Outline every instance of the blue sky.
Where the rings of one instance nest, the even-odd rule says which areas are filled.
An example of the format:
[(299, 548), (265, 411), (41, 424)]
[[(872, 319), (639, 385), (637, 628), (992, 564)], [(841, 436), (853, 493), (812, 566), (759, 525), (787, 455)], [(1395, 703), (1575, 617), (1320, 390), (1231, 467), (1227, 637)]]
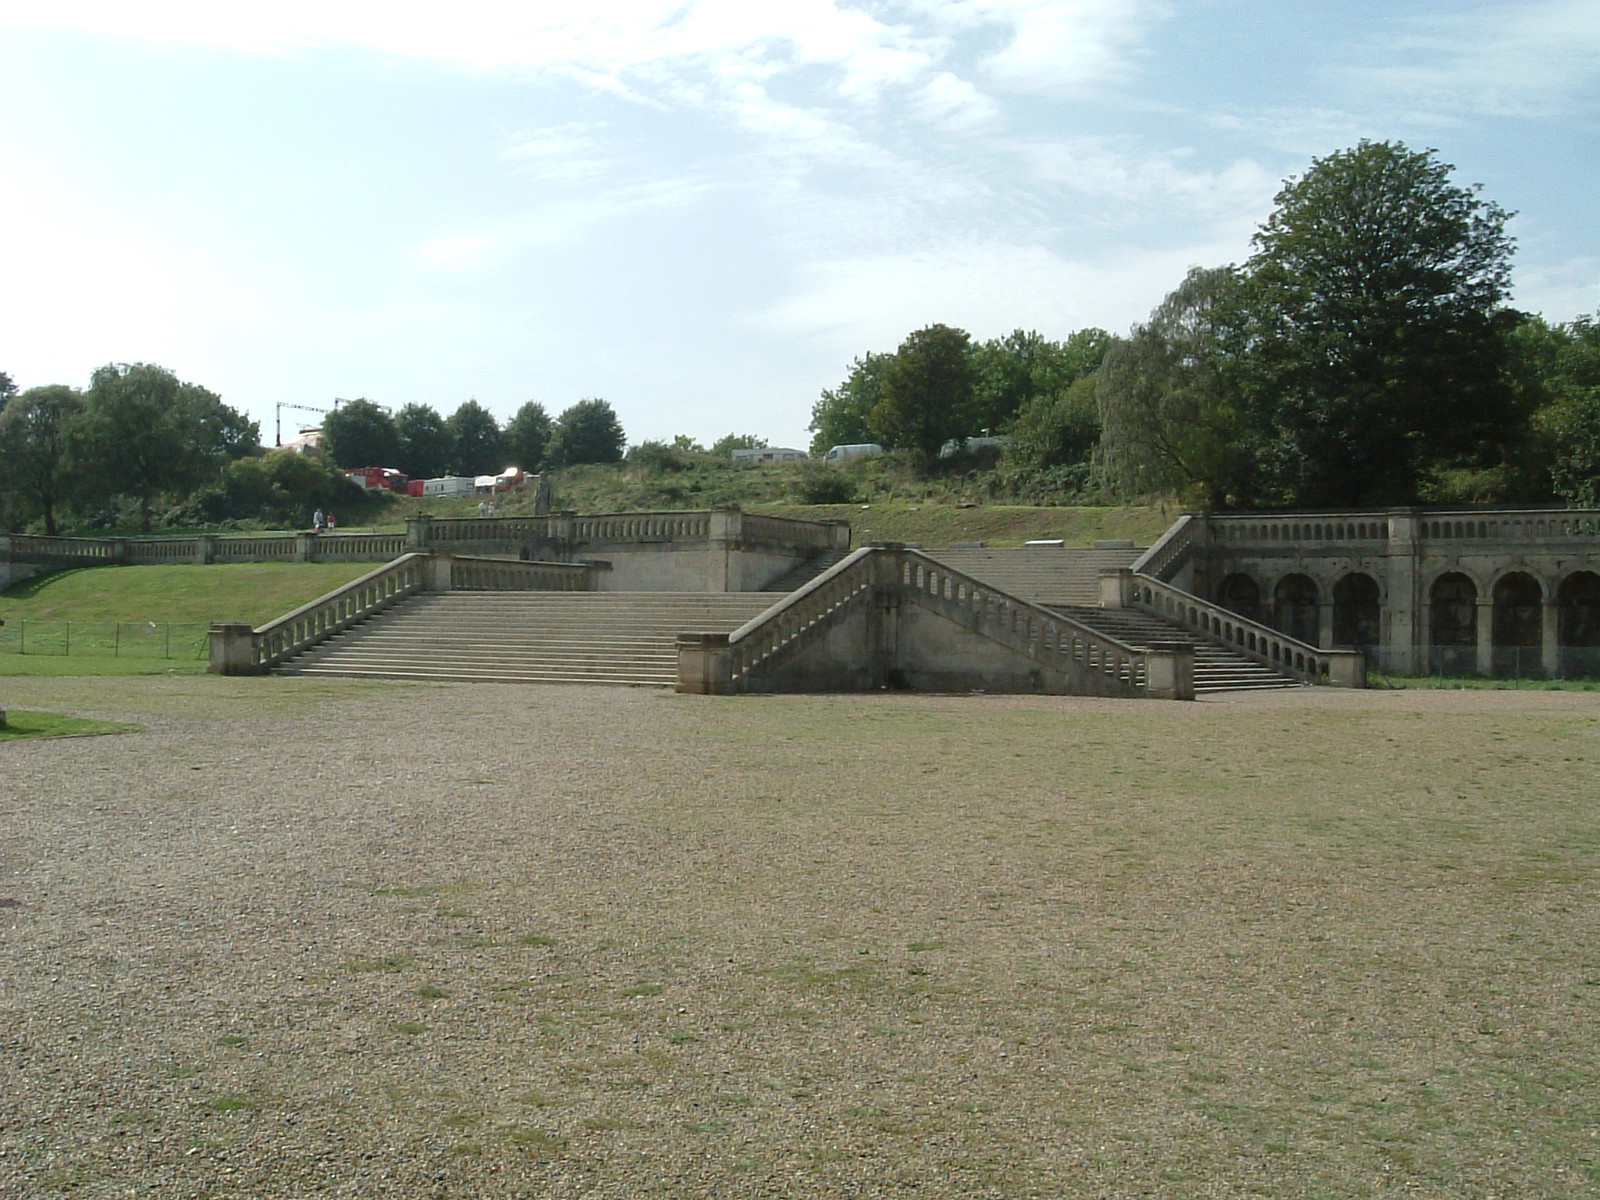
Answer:
[(811, 405), (864, 351), (893, 349), (909, 330), (944, 321), (983, 339), (1026, 327), (1057, 338), (1091, 324), (1123, 333), (1194, 266), (1242, 261), (1283, 180), (1365, 136), (1432, 148), (1516, 217), (1515, 303), (1559, 321), (1600, 309), (1600, 5), (1591, 0), (1270, 3), (1265, 0), (775, 0), (591, 0), (586, 4), (278, 2), (270, 6), (88, 0), (0, 3), (0, 228), (4, 241), (0, 366), (21, 384), (74, 383), (107, 361), (158, 361), (257, 417), (270, 445), (276, 400), (324, 407), (336, 396), (453, 408), (473, 396), (504, 420), (529, 398), (555, 412), (586, 396), (610, 400), (632, 440), (745, 432), (804, 447)]

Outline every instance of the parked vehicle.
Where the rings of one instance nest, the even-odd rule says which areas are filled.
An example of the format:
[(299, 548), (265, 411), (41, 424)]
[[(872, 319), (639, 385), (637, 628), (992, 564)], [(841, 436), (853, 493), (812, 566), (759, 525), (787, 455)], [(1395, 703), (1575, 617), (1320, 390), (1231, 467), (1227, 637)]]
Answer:
[(824, 457), (825, 462), (842, 462), (850, 459), (882, 456), (884, 452), (882, 445), (875, 443), (836, 445), (829, 450)]

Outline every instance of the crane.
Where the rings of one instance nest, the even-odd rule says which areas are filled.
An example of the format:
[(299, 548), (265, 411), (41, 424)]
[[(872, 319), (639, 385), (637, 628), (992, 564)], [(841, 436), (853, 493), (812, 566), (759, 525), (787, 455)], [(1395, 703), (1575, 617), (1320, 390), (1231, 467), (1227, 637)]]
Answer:
[[(275, 442), (276, 446), (282, 447), (281, 430), (281, 415), (284, 408), (315, 413), (325, 415), (331, 410), (315, 407), (279, 401), (276, 405), (275, 430)], [(339, 401), (335, 400), (335, 409)]]

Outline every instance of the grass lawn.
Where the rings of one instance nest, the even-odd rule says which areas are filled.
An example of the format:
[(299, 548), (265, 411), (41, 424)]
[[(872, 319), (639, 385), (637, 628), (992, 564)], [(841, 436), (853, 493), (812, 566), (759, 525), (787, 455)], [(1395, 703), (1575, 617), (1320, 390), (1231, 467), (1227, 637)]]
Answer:
[(1538, 691), (1308, 691), (1195, 703), (918, 695), (689, 697), (648, 689), (413, 685), (208, 677), (6, 680), (10, 702), (146, 723), (138, 736), (9, 747), (0, 921), (8, 967), (0, 1023), (12, 1088), (0, 1089), (0, 1194), (323, 1195), (331, 1179), (360, 1194), (480, 1196), (1106, 1197), (1581, 1198), (1600, 1192), (1600, 851), (1600, 694)]
[(50, 713), (13, 710), (5, 710), (5, 724), (0, 727), (0, 743), (34, 737), (61, 737), (126, 732), (139, 728), (129, 723), (99, 721)]
[(119, 566), (72, 569), (37, 577), (0, 592), (0, 620), (206, 622), (231, 619), (260, 625), (372, 570), (380, 563), (248, 563), (244, 564)]

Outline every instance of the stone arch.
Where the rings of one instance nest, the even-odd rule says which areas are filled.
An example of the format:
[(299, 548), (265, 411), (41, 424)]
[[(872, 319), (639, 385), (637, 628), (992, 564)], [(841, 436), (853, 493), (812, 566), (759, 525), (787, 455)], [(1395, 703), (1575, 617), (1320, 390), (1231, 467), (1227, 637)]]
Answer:
[(1261, 621), (1262, 614), (1260, 587), (1254, 578), (1247, 574), (1238, 572), (1227, 575), (1218, 586), (1217, 601), (1221, 606), (1250, 620)]
[(1446, 673), (1463, 674), (1476, 672), (1477, 612), (1478, 587), (1470, 577), (1460, 572), (1448, 572), (1435, 579), (1429, 591), (1429, 642), (1431, 649), (1430, 669)]
[(1320, 593), (1316, 582), (1308, 575), (1296, 572), (1286, 575), (1278, 581), (1273, 593), (1274, 625), (1280, 632), (1305, 643), (1316, 645), (1319, 637)]
[(1557, 643), (1560, 649), (1560, 672), (1566, 676), (1587, 676), (1600, 675), (1600, 574), (1590, 571), (1578, 571), (1566, 577), (1557, 588)]
[(1493, 610), (1492, 621), (1493, 673), (1497, 676), (1522, 676), (1540, 673), (1542, 658), (1543, 589), (1538, 580), (1525, 571), (1510, 571), (1498, 578), (1492, 590)]
[(1353, 571), (1340, 579), (1333, 588), (1333, 645), (1340, 647), (1350, 647), (1370, 651), (1379, 645), (1381, 634), (1381, 590), (1376, 580), (1366, 573)]

